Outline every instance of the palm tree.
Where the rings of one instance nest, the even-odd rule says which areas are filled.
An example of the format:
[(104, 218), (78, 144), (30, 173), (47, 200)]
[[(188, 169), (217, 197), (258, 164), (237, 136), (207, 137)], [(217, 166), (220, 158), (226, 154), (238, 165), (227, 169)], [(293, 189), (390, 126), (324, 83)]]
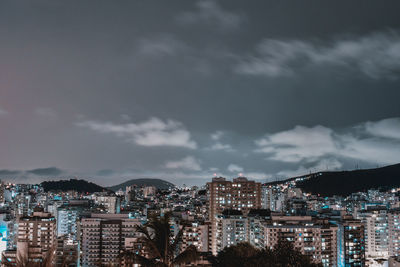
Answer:
[(137, 232), (143, 236), (139, 239), (143, 246), (143, 251), (136, 253), (132, 251), (125, 251), (120, 255), (128, 262), (133, 262), (138, 263), (144, 266), (149, 266), (170, 267), (179, 266), (184, 263), (194, 261), (198, 258), (198, 253), (196, 247), (192, 245), (181, 252), (179, 250), (179, 243), (182, 241), (183, 227), (178, 233), (175, 238), (171, 238), (170, 217), (170, 212), (159, 218), (153, 216), (144, 226), (137, 226)]

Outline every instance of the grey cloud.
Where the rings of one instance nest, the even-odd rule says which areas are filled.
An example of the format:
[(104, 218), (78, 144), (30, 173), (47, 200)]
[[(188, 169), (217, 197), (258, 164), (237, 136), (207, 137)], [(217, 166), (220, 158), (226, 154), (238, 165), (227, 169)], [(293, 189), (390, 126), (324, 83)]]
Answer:
[(215, 141), (215, 143), (211, 145), (211, 146), (207, 148), (208, 150), (219, 151), (219, 150), (222, 151), (231, 152), (235, 151), (230, 144), (227, 144), (220, 141), (226, 133), (222, 131), (219, 130), (211, 134), (211, 139)]
[(201, 170), (201, 166), (200, 161), (192, 156), (188, 156), (180, 160), (174, 161), (170, 161), (166, 162), (165, 167), (171, 169), (181, 169), (186, 170), (199, 171)]
[(400, 139), (400, 118), (390, 118), (375, 122), (366, 122), (364, 126), (366, 131), (370, 134), (374, 136), (386, 138)]
[(333, 135), (333, 131), (327, 127), (321, 126), (309, 127), (297, 126), (293, 129), (273, 134), (266, 135), (265, 137), (257, 140), (255, 142), (258, 147), (256, 151), (270, 154), (270, 159), (287, 162), (299, 162), (305, 159), (310, 160), (314, 160), (319, 157), (332, 153), (337, 150)]
[(261, 172), (247, 172), (243, 173), (244, 176), (252, 179), (261, 180), (261, 182), (270, 181), (273, 176), (270, 174), (265, 173)]
[(165, 122), (158, 118), (153, 117), (146, 121), (138, 123), (114, 124), (116, 123), (107, 122), (85, 121), (77, 123), (78, 126), (89, 128), (92, 130), (103, 133), (110, 133), (114, 134), (118, 137), (123, 138), (138, 145), (145, 146), (163, 146), (182, 147), (192, 149), (198, 148), (196, 142), (192, 140), (190, 132), (186, 130), (182, 123), (170, 119)]
[(227, 144), (222, 144), (224, 143), (216, 142), (218, 143), (214, 143), (210, 148), (209, 146), (209, 150), (213, 150), (216, 151), (220, 150), (228, 152), (233, 152), (234, 150), (231, 145)]
[(244, 59), (234, 69), (239, 73), (253, 75), (263, 75), (271, 77), (287, 76), (292, 74), (311, 65), (329, 65), (348, 68), (357, 70), (374, 79), (386, 78), (395, 80), (400, 72), (400, 36), (398, 32), (392, 31), (374, 33), (369, 35), (344, 39), (335, 41), (330, 44), (325, 43), (299, 40), (287, 40), (265, 39), (258, 45), (256, 54)]
[(211, 134), (211, 139), (216, 140), (214, 141), (218, 141), (224, 134), (224, 132), (222, 131), (216, 131), (215, 133)]
[(387, 139), (385, 140), (378, 140), (374, 137), (361, 139), (349, 134), (350, 135), (341, 136), (341, 140), (338, 142), (342, 142), (343, 148), (338, 150), (336, 153), (337, 155), (345, 157), (349, 157), (357, 160), (361, 160), (372, 163), (383, 164), (393, 164), (398, 163), (398, 159), (400, 158), (400, 141), (395, 141)]
[[(327, 157), (350, 158), (372, 163), (387, 164), (395, 163), (400, 157), (400, 139), (393, 140), (393, 129), (398, 126), (398, 118), (387, 120), (383, 120), (375, 122), (367, 122), (365, 127), (354, 127), (344, 132), (336, 132), (329, 128), (322, 126), (308, 127), (298, 126), (290, 130), (267, 135), (263, 138), (256, 140), (257, 152), (267, 153), (269, 159), (285, 162), (299, 163), (304, 162), (314, 162), (319, 161)], [(382, 137), (377, 140), (376, 135)]]
[(244, 168), (235, 164), (230, 164), (229, 166), (228, 164), (227, 170), (230, 172), (243, 172), (244, 169), (242, 169)]
[(179, 15), (177, 19), (181, 24), (191, 24), (195, 23), (204, 24), (211, 24), (224, 31), (229, 30), (237, 29), (243, 21), (243, 15), (238, 14), (224, 9), (219, 5), (217, 1), (209, 0), (201, 0), (196, 2), (196, 11), (190, 12), (185, 12)]
[(48, 168), (42, 168), (34, 169), (26, 171), (28, 173), (40, 176), (58, 176), (62, 174), (63, 172), (62, 170), (55, 167), (50, 167)]

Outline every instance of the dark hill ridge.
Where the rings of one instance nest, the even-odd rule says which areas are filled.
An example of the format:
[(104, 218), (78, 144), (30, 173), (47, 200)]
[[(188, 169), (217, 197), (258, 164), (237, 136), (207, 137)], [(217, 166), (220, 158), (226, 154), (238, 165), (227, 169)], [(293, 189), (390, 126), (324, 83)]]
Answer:
[(320, 172), (293, 178), (288, 179), (282, 182), (294, 180), (298, 178), (307, 178), (302, 181), (297, 181), (297, 187), (301, 187), (304, 192), (315, 194), (319, 194), (322, 196), (329, 196), (338, 195), (347, 196), (355, 192), (365, 191), (371, 189), (400, 187), (400, 164), (397, 164), (373, 169), (367, 169), (348, 171), (324, 172)]
[(171, 187), (175, 187), (175, 185), (171, 183), (161, 179), (146, 178), (143, 178), (139, 179), (133, 179), (120, 184), (109, 187), (107, 188), (115, 192), (121, 189), (125, 191), (127, 185), (128, 186), (135, 185), (139, 187), (146, 186), (154, 186), (158, 189), (167, 189)]
[(45, 192), (52, 191), (67, 191), (72, 190), (77, 191), (83, 193), (87, 193), (85, 192), (91, 193), (98, 192), (109, 191), (109, 190), (94, 183), (79, 179), (71, 179), (69, 180), (49, 181), (45, 181), (40, 184), (43, 188)]

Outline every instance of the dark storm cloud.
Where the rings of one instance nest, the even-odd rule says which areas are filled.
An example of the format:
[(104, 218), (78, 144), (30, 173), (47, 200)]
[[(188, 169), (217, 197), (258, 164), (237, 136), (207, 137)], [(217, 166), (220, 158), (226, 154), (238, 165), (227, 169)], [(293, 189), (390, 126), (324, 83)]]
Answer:
[(55, 167), (50, 167), (48, 168), (42, 168), (34, 169), (26, 171), (26, 172), (30, 174), (34, 174), (40, 176), (57, 176), (62, 174), (63, 172), (63, 171)]
[[(400, 20), (398, 14), (400, 3), (396, 1), (377, 2), (373, 1), (338, 1), (332, 2), (312, 1), (308, 4), (289, 1), (196, 1), (170, 0), (167, 5), (154, 0), (121, 2), (101, 1), (69, 2), (40, 0), (36, 1), (5, 1), (0, 3), (0, 148), (0, 167), (9, 170), (22, 170), (53, 166), (65, 172), (51, 175), (74, 175), (94, 180), (106, 186), (130, 178), (153, 177), (167, 178), (178, 183), (202, 183), (215, 173), (231, 177), (240, 172), (257, 179), (274, 179), (316, 169), (348, 169), (359, 163), (366, 167), (395, 162), (398, 158), (398, 119), (400, 115), (399, 42)], [(27, 177), (32, 180), (40, 177), (30, 172)], [(316, 136), (313, 140), (306, 139), (308, 135)]]

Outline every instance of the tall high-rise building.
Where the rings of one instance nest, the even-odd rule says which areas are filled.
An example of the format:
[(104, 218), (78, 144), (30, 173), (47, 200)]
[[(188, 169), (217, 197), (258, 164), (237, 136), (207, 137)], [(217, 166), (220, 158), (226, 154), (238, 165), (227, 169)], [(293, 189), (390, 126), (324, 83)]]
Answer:
[(81, 245), (81, 260), (82, 266), (108, 266), (112, 264), (118, 264), (119, 266), (123, 266), (123, 262), (115, 262), (116, 259), (120, 259), (119, 256), (125, 249), (138, 249), (137, 242), (138, 233), (136, 231), (136, 225), (140, 224), (139, 219), (130, 219), (127, 214), (92, 214), (91, 218), (83, 218), (81, 221), (82, 240)]
[(365, 251), (364, 228), (364, 224), (360, 220), (354, 219), (350, 216), (345, 216), (339, 224), (338, 239), (338, 267), (365, 266)]
[[(261, 209), (261, 183), (250, 181), (244, 177), (239, 177), (232, 180), (234, 181), (228, 181), (224, 178), (220, 177), (218, 178), (213, 178), (211, 182), (207, 183), (208, 195), (208, 209), (209, 219), (211, 223), (212, 234), (217, 232), (217, 216), (221, 214), (224, 210), (228, 210), (230, 209), (239, 211), (246, 216), (251, 209)], [(217, 239), (216, 235), (212, 235), (212, 253), (217, 254)]]
[(388, 226), (389, 236), (388, 234), (389, 242), (389, 256), (396, 256), (396, 257), (400, 256), (400, 210), (391, 210), (388, 214)]
[(252, 209), (261, 209), (261, 183), (247, 180), (245, 177), (239, 177), (232, 180), (234, 181), (228, 181), (224, 178), (220, 177), (221, 178), (213, 178), (211, 182), (207, 183), (209, 202), (209, 216), (210, 220), (214, 220), (218, 214), (221, 214), (223, 210), (227, 209), (240, 210), (245, 216)]
[(389, 254), (389, 235), (388, 218), (388, 214), (386, 208), (380, 207), (366, 210), (358, 213), (358, 219), (361, 219), (364, 224), (365, 229), (365, 253), (367, 258), (380, 258), (382, 257), (387, 258)]
[(18, 224), (17, 251), (17, 259), (24, 262), (41, 262), (48, 252), (55, 248), (56, 240), (56, 223), (55, 218), (50, 215), (52, 214), (39, 211), (35, 211), (32, 216), (25, 216), (20, 218)]
[(271, 210), (271, 204), (273, 197), (273, 189), (268, 186), (262, 186), (261, 189), (261, 197), (262, 207), (263, 209), (267, 209)]

